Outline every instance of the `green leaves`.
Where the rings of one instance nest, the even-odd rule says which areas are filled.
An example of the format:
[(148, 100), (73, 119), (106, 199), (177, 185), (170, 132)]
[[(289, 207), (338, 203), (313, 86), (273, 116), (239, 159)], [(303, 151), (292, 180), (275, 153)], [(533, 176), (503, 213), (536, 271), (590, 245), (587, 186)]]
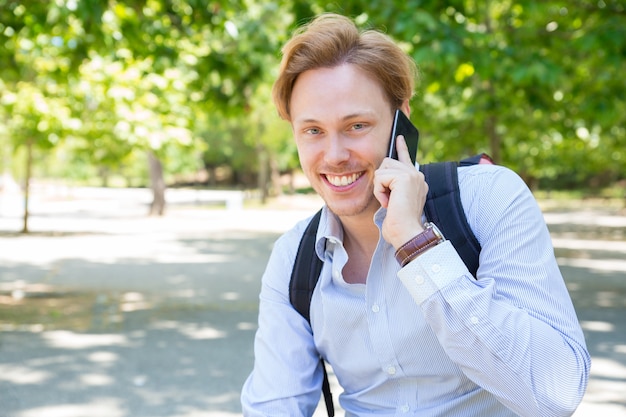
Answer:
[(409, 0), (385, 2), (349, 0), (341, 3), (324, 1), (268, 1), (135, 0), (126, 2), (97, 0), (55, 2), (0, 0), (0, 115), (3, 127), (0, 140), (18, 149), (27, 139), (40, 149), (61, 149), (114, 171), (137, 159), (137, 152), (150, 149), (166, 159), (165, 170), (172, 173), (195, 170), (200, 162), (212, 166), (224, 164), (252, 174), (269, 160), (278, 170), (292, 169), (296, 155), (288, 125), (277, 119), (268, 95), (280, 57), (279, 50), (294, 28), (320, 12), (333, 11), (354, 17), (362, 28), (375, 27), (386, 31), (418, 62), (422, 78), (413, 105), (413, 119), (422, 132), (420, 155), (424, 161), (458, 158), (486, 150), (502, 163), (520, 172), (529, 182), (552, 186), (570, 186), (573, 171), (577, 187), (599, 177), (611, 182), (625, 176), (626, 122), (626, 82), (626, 12), (622, 1), (612, 0), (595, 1), (455, 1)]
[[(484, 2), (457, 1), (442, 7), (435, 3), (421, 2), (421, 8), (410, 11), (398, 5), (395, 17), (413, 25), (391, 25), (370, 14), (372, 26), (399, 29), (389, 34), (400, 41), (409, 42), (422, 73), (422, 85), (414, 104), (414, 119), (423, 131), (421, 151), (425, 161), (458, 158), (467, 153), (487, 152), (533, 181), (548, 176), (553, 180), (570, 177), (575, 163), (579, 184), (613, 166), (613, 179), (623, 176), (624, 168), (616, 165), (626, 141), (622, 131), (612, 127), (624, 125), (624, 101), (626, 85), (617, 73), (625, 71), (626, 21), (623, 7), (615, 2), (593, 4), (551, 1)], [(578, 134), (583, 129), (593, 133), (594, 140), (582, 140)]]

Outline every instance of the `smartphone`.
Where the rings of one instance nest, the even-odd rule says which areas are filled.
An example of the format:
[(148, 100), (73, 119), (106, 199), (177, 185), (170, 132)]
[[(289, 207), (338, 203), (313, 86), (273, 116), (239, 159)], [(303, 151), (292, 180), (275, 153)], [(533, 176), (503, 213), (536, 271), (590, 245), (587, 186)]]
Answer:
[(398, 160), (396, 145), (396, 139), (398, 135), (403, 135), (407, 144), (410, 156), (413, 163), (415, 166), (419, 137), (419, 130), (414, 126), (410, 120), (399, 108), (395, 113), (394, 118), (387, 156)]

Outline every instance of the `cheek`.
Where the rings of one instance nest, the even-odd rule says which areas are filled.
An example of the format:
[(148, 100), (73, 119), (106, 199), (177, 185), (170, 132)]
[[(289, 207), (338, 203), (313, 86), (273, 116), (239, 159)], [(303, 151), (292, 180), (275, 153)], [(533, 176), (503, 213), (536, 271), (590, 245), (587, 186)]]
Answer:
[(305, 171), (311, 166), (312, 162), (315, 158), (315, 151), (312, 146), (303, 144), (304, 143), (296, 142), (297, 150), (300, 163), (301, 167)]
[(379, 140), (375, 148), (378, 156), (380, 157), (380, 161), (382, 162), (382, 159), (387, 156), (390, 143), (391, 130), (390, 128), (388, 133), (383, 129), (379, 135)]
[(387, 155), (389, 144), (389, 139), (384, 132), (384, 129), (378, 129), (378, 130), (363, 140), (355, 150), (356, 153), (363, 159), (371, 161), (375, 165), (379, 165)]

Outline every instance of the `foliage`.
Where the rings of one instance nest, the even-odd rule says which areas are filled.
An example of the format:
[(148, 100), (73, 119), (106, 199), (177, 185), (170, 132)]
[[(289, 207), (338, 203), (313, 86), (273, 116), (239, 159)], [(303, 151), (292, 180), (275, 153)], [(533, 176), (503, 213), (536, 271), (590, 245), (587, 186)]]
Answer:
[(533, 184), (540, 179), (552, 184), (579, 186), (608, 170), (607, 181), (616, 180), (626, 173), (624, 98), (626, 94), (626, 85), (620, 75), (626, 72), (626, 11), (621, 1), (584, 2), (580, 1), (461, 1), (445, 2), (412, 0), (394, 3), (394, 7), (378, 2), (346, 1), (339, 7), (335, 2), (296, 3), (297, 22), (321, 11), (338, 11), (354, 17), (366, 27), (385, 28), (415, 59), (421, 69), (421, 88), (413, 104), (413, 119), (422, 131), (421, 149), (425, 160), (441, 160), (486, 151), (498, 161), (512, 167)]
[(59, 174), (80, 178), (118, 172), (134, 184), (145, 184), (145, 151), (154, 151), (163, 162), (168, 177), (228, 165), (235, 173), (233, 180), (250, 186), (252, 177), (270, 168), (276, 172), (297, 168), (297, 156), (288, 124), (278, 119), (268, 96), (278, 63), (280, 47), (297, 25), (322, 12), (335, 11), (354, 17), (360, 26), (382, 28), (418, 61), (422, 77), (413, 105), (412, 119), (421, 130), (421, 160), (450, 159), (484, 151), (519, 172), (531, 185), (552, 188), (600, 187), (623, 179), (626, 174), (626, 84), (621, 77), (626, 71), (626, 12), (620, 0), (552, 0), (541, 2), (526, 0), (455, 1), (409, 0), (384, 2), (348, 0), (340, 3), (318, 0), (286, 2), (275, 0), (202, 1), (198, 0), (58, 0), (53, 2), (0, 0), (0, 134), (1, 170), (7, 170), (6, 148), (14, 152), (31, 143), (38, 155), (58, 158), (62, 163), (58, 170), (50, 170), (51, 164), (41, 164), (40, 173)]

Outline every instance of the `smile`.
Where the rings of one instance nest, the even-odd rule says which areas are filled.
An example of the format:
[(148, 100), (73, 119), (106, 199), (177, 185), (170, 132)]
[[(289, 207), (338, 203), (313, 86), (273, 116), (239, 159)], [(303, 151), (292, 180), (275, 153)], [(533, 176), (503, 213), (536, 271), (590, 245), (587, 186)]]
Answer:
[(340, 187), (347, 186), (355, 182), (359, 178), (362, 176), (362, 172), (358, 173), (354, 173), (350, 175), (337, 176), (325, 174), (327, 181), (334, 186)]

